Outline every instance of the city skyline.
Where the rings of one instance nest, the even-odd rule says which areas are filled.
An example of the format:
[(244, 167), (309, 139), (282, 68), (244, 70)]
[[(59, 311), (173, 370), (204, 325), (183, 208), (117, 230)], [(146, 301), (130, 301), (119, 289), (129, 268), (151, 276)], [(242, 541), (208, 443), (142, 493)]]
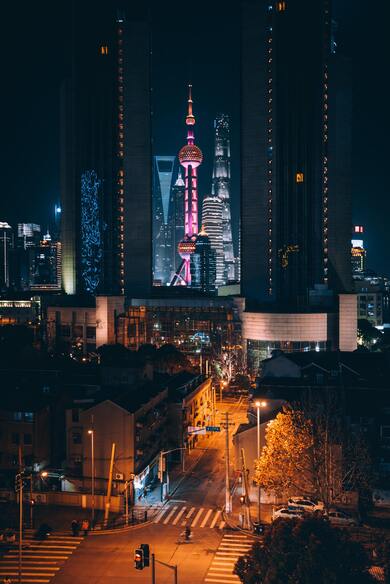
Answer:
[[(26, 64), (24, 83), (10, 61), (5, 63), (5, 74), (14, 90), (2, 94), (2, 110), (11, 113), (5, 117), (3, 128), (4, 134), (4, 188), (7, 195), (0, 206), (1, 219), (12, 223), (31, 221), (47, 225), (55, 203), (59, 201), (59, 110), (58, 97), (60, 84), (67, 72), (69, 56), (66, 43), (69, 33), (70, 10), (68, 4), (58, 4), (58, 9), (63, 26), (54, 28), (50, 25), (50, 5), (44, 2), (34, 8), (26, 2), (21, 2), (22, 16), (19, 23), (20, 32), (17, 42), (9, 30), (5, 30), (5, 45)], [(384, 206), (385, 215), (389, 204), (385, 192), (386, 142), (385, 137), (389, 131), (389, 118), (386, 112), (384, 92), (379, 91), (377, 84), (387, 52), (385, 34), (380, 32), (385, 21), (372, 12), (365, 13), (362, 6), (357, 5), (351, 10), (349, 1), (339, 2), (340, 27), (348, 53), (354, 53), (354, 110), (353, 117), (354, 135), (353, 190), (355, 223), (365, 223), (367, 231), (366, 245), (370, 249), (373, 268), (380, 272), (386, 272), (390, 263), (389, 253), (384, 243), (387, 233), (377, 206)], [(225, 111), (231, 115), (233, 143), (237, 138), (239, 119), (233, 101), (237, 93), (228, 75), (237, 70), (233, 60), (229, 69), (225, 60), (231, 60), (236, 49), (228, 47), (222, 59), (216, 47), (224, 38), (211, 24), (217, 17), (223, 20), (225, 33), (230, 38), (234, 32), (231, 15), (222, 12), (217, 4), (215, 8), (207, 7), (211, 19), (202, 24), (202, 34), (213, 54), (208, 63), (201, 57), (204, 64), (202, 79), (197, 65), (193, 65), (192, 76), (188, 64), (188, 59), (175, 51), (173, 38), (159, 48), (159, 80), (155, 84), (154, 93), (161, 103), (155, 114), (156, 132), (156, 149), (161, 155), (173, 153), (172, 137), (176, 143), (181, 137), (180, 110), (189, 76), (198, 89), (199, 125), (199, 137), (205, 150), (204, 173), (211, 162), (212, 144), (212, 121), (219, 110)], [(20, 101), (22, 94), (33, 116), (29, 121)], [(200, 14), (205, 14), (206, 4), (200, 3)], [(376, 205), (366, 205), (367, 198), (376, 200)], [(369, 105), (373, 95), (376, 105), (373, 111)], [(201, 38), (195, 23), (194, 38)], [(36, 148), (36, 136), (38, 132), (42, 139)], [(209, 77), (214, 70), (217, 75), (215, 82)], [(205, 53), (204, 43), (200, 43), (201, 56)], [(170, 66), (160, 66), (169, 57)], [(166, 85), (166, 78), (171, 83), (172, 91)], [(10, 201), (19, 201), (16, 209)], [(171, 129), (168, 136), (165, 129), (168, 125)], [(5, 22), (9, 6), (5, 6)], [(23, 135), (22, 143), (15, 137)], [(213, 40), (212, 32), (220, 35)], [(35, 51), (29, 51), (29, 46), (35, 46)], [(359, 42), (362, 37), (366, 39), (365, 43)], [(184, 33), (175, 31), (182, 38)], [(173, 20), (168, 28), (175, 26)], [(41, 57), (37, 63), (36, 53)], [(51, 51), (45, 50), (48, 43)]]

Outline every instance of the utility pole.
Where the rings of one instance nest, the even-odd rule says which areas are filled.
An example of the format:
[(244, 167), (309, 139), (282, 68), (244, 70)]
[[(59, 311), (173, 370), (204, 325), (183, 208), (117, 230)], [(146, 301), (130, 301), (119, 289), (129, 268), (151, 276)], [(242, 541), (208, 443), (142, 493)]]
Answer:
[(109, 516), (110, 507), (111, 499), (112, 481), (114, 464), (115, 456), (115, 450), (116, 446), (115, 443), (112, 443), (111, 461), (110, 462), (109, 477), (107, 489), (107, 499), (105, 507), (104, 526), (105, 527), (107, 527)]
[(126, 481), (125, 486), (125, 522), (126, 526), (128, 526), (129, 520), (129, 504), (128, 497), (129, 481)]
[(22, 457), (22, 449), (19, 443), (18, 455), (19, 461), (19, 475), (17, 475), (19, 490), (19, 533), (18, 566), (18, 576), (19, 584), (23, 583), (22, 582), (22, 554), (23, 532), (23, 480)]
[(225, 411), (225, 420), (226, 442), (225, 447), (226, 445), (225, 466), (225, 509), (226, 513), (230, 513), (231, 511), (230, 483), (229, 472), (230, 468), (229, 443), (229, 413)]

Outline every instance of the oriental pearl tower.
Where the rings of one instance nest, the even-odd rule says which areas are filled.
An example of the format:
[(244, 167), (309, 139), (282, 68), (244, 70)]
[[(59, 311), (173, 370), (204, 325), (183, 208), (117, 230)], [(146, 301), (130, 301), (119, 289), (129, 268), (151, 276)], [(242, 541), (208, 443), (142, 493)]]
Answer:
[(195, 119), (192, 109), (192, 85), (189, 85), (188, 112), (186, 117), (187, 133), (187, 144), (180, 149), (178, 156), (180, 163), (185, 169), (185, 186), (184, 209), (184, 238), (178, 245), (178, 251), (182, 259), (180, 266), (173, 279), (170, 285), (191, 285), (190, 259), (191, 255), (195, 250), (196, 239), (198, 234), (198, 203), (197, 180), (197, 168), (201, 163), (203, 159), (203, 155), (199, 147), (195, 145), (193, 127), (195, 124)]

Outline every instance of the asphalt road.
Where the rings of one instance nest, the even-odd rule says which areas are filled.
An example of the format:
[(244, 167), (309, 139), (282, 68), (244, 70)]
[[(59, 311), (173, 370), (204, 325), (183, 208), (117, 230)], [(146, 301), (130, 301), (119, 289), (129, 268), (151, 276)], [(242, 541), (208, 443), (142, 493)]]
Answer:
[[(192, 530), (192, 539), (190, 543), (184, 543), (181, 535), (183, 531), (182, 520), (173, 525), (169, 520), (165, 525), (163, 521), (155, 523), (124, 533), (110, 535), (88, 536), (54, 579), (54, 584), (106, 584), (121, 583), (148, 584), (152, 583), (151, 567), (140, 571), (134, 568), (134, 550), (142, 543), (148, 543), (158, 560), (178, 566), (178, 583), (183, 584), (203, 584), (205, 578), (219, 546), (224, 532), (217, 524), (213, 529), (208, 525), (201, 528), (201, 520)], [(198, 442), (199, 448), (204, 448), (204, 453), (196, 465), (186, 475), (176, 490), (169, 503), (170, 507), (182, 505), (213, 510), (224, 505), (225, 497), (225, 431)], [(235, 404), (227, 403), (220, 406), (217, 422), (221, 421), (221, 413), (228, 410), (231, 415), (231, 421), (236, 425), (245, 420), (245, 408)], [(156, 564), (156, 584), (174, 583), (173, 574), (170, 569)], [(229, 430), (232, 434), (235, 428), (231, 426)]]

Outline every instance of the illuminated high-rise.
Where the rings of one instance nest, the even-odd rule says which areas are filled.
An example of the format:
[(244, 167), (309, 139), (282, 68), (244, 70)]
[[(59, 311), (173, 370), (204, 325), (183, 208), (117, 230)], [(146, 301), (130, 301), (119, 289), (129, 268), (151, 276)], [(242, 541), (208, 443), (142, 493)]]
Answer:
[(243, 337), (249, 354), (265, 357), (275, 348), (286, 350), (334, 349), (349, 350), (356, 348), (356, 297), (352, 292), (350, 249), (351, 207), (351, 87), (350, 65), (336, 46), (331, 0), (291, 0), (272, 2), (265, 0), (242, 0), (241, 107), (241, 291), (246, 300), (243, 316)]
[(11, 226), (6, 222), (0, 222), (0, 290), (4, 291), (8, 289), (10, 285), (10, 264), (11, 250), (13, 247), (13, 231)]
[[(74, 11), (71, 53), (72, 64), (70, 77), (64, 83), (61, 96), (61, 205), (62, 283), (66, 294), (84, 293), (97, 294), (143, 294), (150, 291), (152, 275), (151, 256), (151, 170), (152, 166), (150, 120), (150, 27), (146, 8), (130, 7), (126, 14), (107, 3), (97, 3), (87, 0), (78, 4)], [(93, 25), (89, 22), (93, 13)]]
[[(153, 278), (155, 283), (166, 285), (171, 281), (172, 277), (176, 270), (176, 265), (175, 258), (177, 250), (177, 242), (175, 236), (176, 225), (175, 221), (176, 207), (175, 209), (177, 191), (174, 180), (177, 175), (177, 165), (175, 156), (154, 156), (153, 175)], [(184, 213), (184, 202), (182, 199), (183, 211)]]
[(216, 255), (216, 281), (215, 283), (217, 287), (226, 283), (225, 268), (225, 264), (223, 230), (223, 217), (224, 203), (219, 197), (213, 196), (208, 196), (203, 199), (202, 208), (202, 225), (209, 238), (210, 244)]
[(224, 276), (223, 278), (225, 282), (236, 280), (235, 262), (235, 258), (232, 234), (231, 209), (231, 179), (230, 156), (230, 127), (229, 116), (225, 114), (218, 114), (214, 122), (215, 133), (214, 150), (214, 160), (212, 182), (212, 195), (220, 198), (223, 204), (222, 217), (223, 244), (224, 260)]
[(351, 252), (352, 272), (354, 277), (361, 277), (364, 275), (366, 268), (366, 250), (364, 247), (364, 243), (363, 238), (364, 230), (363, 226), (359, 225), (358, 226), (354, 225), (351, 242)]

